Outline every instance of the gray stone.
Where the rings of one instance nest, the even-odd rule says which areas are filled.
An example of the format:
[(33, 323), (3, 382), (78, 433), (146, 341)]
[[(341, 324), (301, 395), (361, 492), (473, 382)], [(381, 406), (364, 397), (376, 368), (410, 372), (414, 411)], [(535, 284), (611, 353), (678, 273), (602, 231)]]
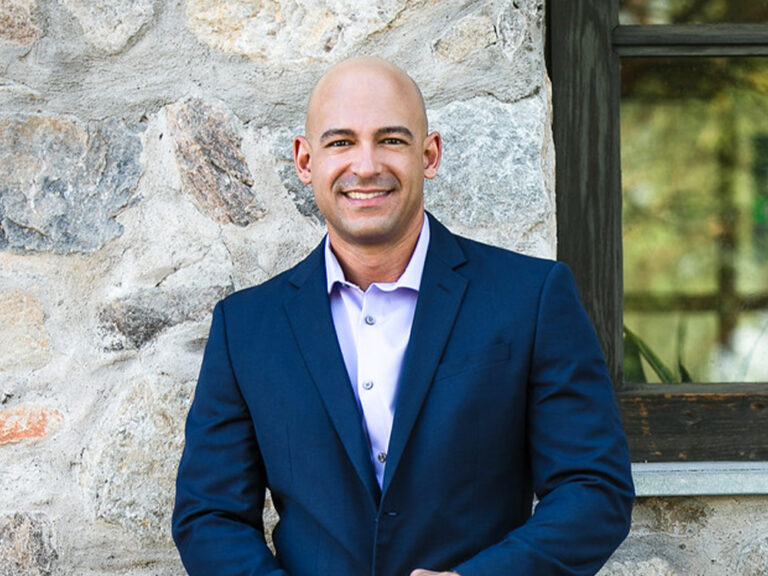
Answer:
[(50, 251), (58, 253), (93, 252), (122, 232), (122, 228), (114, 218), (133, 198), (142, 167), (140, 163), (141, 143), (136, 130), (117, 120), (90, 123), (86, 126), (69, 119), (35, 116), (22, 119), (0, 118), (0, 249), (19, 251)]
[(407, 0), (370, 0), (364, 3), (357, 0), (271, 0), (255, 3), (251, 0), (188, 0), (186, 10), (189, 27), (200, 40), (217, 49), (247, 56), (264, 62), (301, 63), (338, 58), (348, 53), (367, 37), (389, 26), (406, 7)]
[(312, 219), (322, 224), (325, 220), (315, 202), (311, 186), (303, 183), (299, 179), (295, 169), (293, 163), (281, 162), (278, 167), (278, 174), (284, 187), (289, 194), (296, 208), (301, 215)]
[(223, 277), (220, 284), (211, 286), (198, 286), (194, 289), (186, 289), (181, 288), (173, 290), (155, 289), (138, 290), (130, 295), (111, 302), (103, 307), (99, 313), (99, 324), (100, 342), (106, 351), (117, 351), (129, 349), (138, 349), (154, 339), (159, 333), (171, 326), (190, 320), (199, 320), (209, 314), (215, 303), (233, 290), (230, 277)]
[(28, 46), (33, 44), (40, 38), (41, 32), (39, 25), (39, 8), (36, 0), (1, 0), (0, 5), (0, 38), (21, 46)]
[(105, 345), (105, 350), (116, 351), (131, 348), (137, 349), (154, 338), (156, 334), (171, 324), (171, 320), (169, 314), (159, 306), (144, 306), (134, 303), (129, 300), (123, 300), (109, 304), (99, 312), (99, 325)]
[(497, 64), (499, 54), (509, 59), (516, 59), (523, 55), (518, 53), (522, 48), (528, 52), (537, 52), (537, 38), (543, 28), (544, 12), (544, 2), (540, 0), (514, 1), (500, 0), (489, 0), (474, 4), (471, 12), (462, 11), (463, 16), (451, 23), (432, 44), (433, 51), (439, 58), (454, 62), (463, 62), (473, 54), (494, 46)]
[(300, 181), (297, 174), (293, 160), (292, 151), (292, 142), (293, 136), (303, 133), (303, 129), (298, 128), (293, 131), (282, 130), (275, 136), (273, 153), (277, 159), (277, 171), (284, 188), (288, 193), (296, 208), (300, 214), (321, 224), (326, 223), (315, 202), (311, 186)]
[(465, 60), (475, 51), (485, 49), (498, 42), (498, 33), (495, 24), (487, 14), (471, 14), (458, 21), (445, 31), (433, 44), (433, 50), (440, 57), (455, 62), (461, 62)]
[(128, 2), (124, 0), (60, 0), (78, 20), (89, 43), (109, 53), (116, 53), (123, 49), (140, 30), (144, 26), (153, 19), (154, 13), (153, 0), (132, 0)]
[(707, 526), (712, 510), (711, 506), (702, 498), (680, 498), (673, 500), (658, 498), (645, 498), (640, 504), (636, 505), (637, 526), (646, 526), (653, 531), (676, 536), (696, 536)]
[(93, 463), (88, 469), (92, 475), (89, 488), (97, 517), (130, 530), (144, 541), (169, 542), (168, 528), (172, 506), (173, 482), (182, 444), (183, 415), (188, 407), (188, 400), (191, 396), (191, 382), (184, 385), (177, 383), (159, 386), (155, 383), (144, 380), (134, 386), (123, 400), (109, 425), (106, 445), (93, 456)]
[(678, 576), (678, 574), (669, 564), (666, 560), (656, 557), (649, 560), (643, 560), (619, 562), (610, 562), (599, 572), (598, 576)]
[(430, 129), (439, 130), (443, 139), (443, 159), (436, 178), (425, 186), (425, 202), (428, 209), (433, 211), (455, 231), (510, 248), (522, 249), (532, 234), (545, 239), (554, 223), (554, 200), (549, 189), (542, 159), (545, 138), (544, 127), (547, 115), (541, 100), (533, 97), (511, 104), (485, 97), (465, 102), (460, 101), (430, 112)]
[(170, 519), (173, 503), (175, 473), (183, 444), (184, 422), (193, 391), (201, 356), (200, 343), (207, 329), (203, 324), (176, 326), (162, 335), (162, 343), (141, 355), (142, 373), (134, 376), (119, 387), (125, 391), (92, 429), (92, 435), (85, 443), (86, 448), (82, 459), (81, 478), (95, 517), (122, 528), (143, 543), (170, 546)]
[(0, 516), (0, 576), (46, 576), (52, 574), (52, 568), (57, 557), (57, 553), (53, 545), (52, 530), (51, 523), (44, 514), (17, 513)]
[[(507, 55), (511, 55), (518, 50), (525, 40), (526, 32), (529, 20), (525, 10), (535, 3), (530, 2), (522, 4), (518, 2), (507, 2), (505, 8), (500, 14), (498, 19), (497, 28), (502, 47)], [(541, 2), (536, 3), (541, 9)]]
[(768, 535), (764, 534), (748, 544), (742, 551), (739, 559), (737, 572), (738, 576), (764, 576), (768, 571)]
[(233, 115), (219, 106), (214, 106), (196, 98), (166, 106), (166, 114), (169, 131), (174, 143), (174, 148), (182, 182), (182, 190), (194, 198), (202, 212), (209, 214), (221, 223), (231, 223), (244, 227), (265, 215), (264, 203), (256, 196), (252, 177), (241, 149), (241, 129)]
[(266, 542), (269, 548), (275, 553), (273, 538), (273, 532), (279, 520), (279, 516), (275, 508), (273, 499), (272, 498), (271, 493), (267, 488), (264, 507), (262, 516), (262, 520), (264, 524), (264, 534)]

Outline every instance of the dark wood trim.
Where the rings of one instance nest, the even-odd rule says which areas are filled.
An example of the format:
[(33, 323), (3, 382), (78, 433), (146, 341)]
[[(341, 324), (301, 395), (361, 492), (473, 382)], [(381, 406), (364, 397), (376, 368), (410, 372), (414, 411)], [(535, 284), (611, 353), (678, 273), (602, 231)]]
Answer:
[(676, 57), (699, 56), (715, 57), (722, 56), (768, 56), (768, 25), (760, 24), (716, 24), (714, 25), (666, 25), (644, 26), (619, 26), (614, 28), (612, 34), (613, 46), (620, 57), (660, 57), (671, 56)]
[[(743, 383), (725, 382), (723, 383), (673, 383), (669, 384), (655, 383), (649, 383), (629, 385), (622, 391), (622, 395), (665, 396), (681, 397), (686, 396), (697, 396), (719, 394), (735, 394), (768, 395), (768, 383)], [(768, 440), (768, 429), (766, 433)]]
[(768, 25), (762, 24), (722, 24), (708, 25), (701, 24), (697, 25), (666, 25), (618, 26), (614, 28), (612, 34), (614, 47), (643, 46), (682, 46), (686, 45), (709, 46), (765, 46), (768, 42)]
[[(648, 312), (678, 311), (683, 310), (687, 312), (702, 311), (716, 311), (722, 298), (721, 294), (693, 294), (677, 293), (661, 294), (632, 292), (625, 292), (623, 296), (625, 310)], [(739, 310), (743, 312), (768, 309), (768, 295), (764, 294), (741, 295), (736, 294), (734, 299)]]
[(585, 307), (594, 324), (614, 381), (619, 384), (622, 353), (621, 322), (621, 213), (619, 137), (619, 60), (612, 48), (611, 30), (618, 24), (618, 3), (601, 0), (550, 0), (549, 10), (550, 34), (550, 71), (553, 84), (553, 130), (557, 156), (556, 169), (558, 241), (558, 258), (570, 265), (574, 272)]
[(558, 257), (572, 267), (587, 311), (593, 321), (617, 389), (617, 396), (634, 461), (768, 460), (768, 384), (723, 384), (623, 385), (621, 364), (623, 355), (622, 331), (621, 191), (619, 141), (620, 56), (681, 56), (768, 55), (768, 27), (764, 25), (715, 25), (642, 27), (618, 26), (618, 0), (548, 0), (548, 65), (553, 88), (553, 130), (557, 155), (556, 172), (558, 239)]
[(663, 462), (674, 461), (764, 461), (768, 460), (768, 395), (763, 385), (761, 393), (758, 385), (735, 385), (721, 386), (709, 385), (713, 391), (707, 393), (675, 392), (673, 385), (654, 390), (652, 385), (648, 385), (643, 392), (628, 391), (618, 396), (620, 411), (623, 419), (633, 461)]
[(660, 46), (616, 46), (615, 51), (622, 57), (741, 57), (768, 56), (768, 46), (764, 45), (724, 46), (682, 45), (662, 45)]

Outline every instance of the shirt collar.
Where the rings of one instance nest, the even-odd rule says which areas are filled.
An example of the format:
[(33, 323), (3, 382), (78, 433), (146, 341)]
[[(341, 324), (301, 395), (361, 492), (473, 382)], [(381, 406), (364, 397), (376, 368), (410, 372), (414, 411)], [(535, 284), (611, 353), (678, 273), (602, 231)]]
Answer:
[[(387, 287), (393, 290), (399, 288), (408, 288), (418, 292), (420, 285), (425, 262), (430, 235), (429, 222), (425, 214), (422, 226), (416, 245), (406, 268), (396, 282), (386, 283), (373, 283), (381, 287)], [(332, 292), (334, 285), (338, 283), (344, 286), (352, 285), (346, 279), (341, 266), (331, 248), (329, 239), (326, 235), (324, 250), (325, 254), (325, 263), (328, 295)]]

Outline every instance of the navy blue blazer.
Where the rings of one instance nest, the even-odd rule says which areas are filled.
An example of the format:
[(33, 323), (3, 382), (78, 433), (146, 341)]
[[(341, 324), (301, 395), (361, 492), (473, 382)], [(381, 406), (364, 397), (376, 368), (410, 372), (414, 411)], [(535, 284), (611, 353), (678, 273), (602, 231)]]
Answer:
[[(628, 452), (609, 376), (593, 330), (579, 300), (573, 278), (564, 264), (524, 256), (454, 236), (432, 218), (430, 243), (399, 390), (383, 487), (377, 485), (362, 422), (335, 334), (327, 295), (322, 244), (296, 267), (259, 286), (237, 292), (216, 305), (196, 393), (186, 424), (186, 442), (178, 473), (172, 531), (186, 569), (193, 576), (275, 575), (306, 576), (406, 576), (415, 568), (458, 571), (462, 576), (487, 575), (555, 576), (594, 574), (628, 533), (633, 495)], [(267, 486), (281, 518), (273, 534), (277, 557), (272, 556), (263, 540), (262, 507)], [(534, 493), (540, 500), (531, 516)]]

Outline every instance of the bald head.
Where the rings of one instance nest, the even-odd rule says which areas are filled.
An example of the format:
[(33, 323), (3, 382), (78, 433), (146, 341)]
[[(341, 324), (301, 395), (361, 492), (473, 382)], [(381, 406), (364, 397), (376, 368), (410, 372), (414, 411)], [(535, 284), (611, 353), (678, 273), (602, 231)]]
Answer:
[(374, 108), (380, 106), (375, 94), (394, 93), (417, 115), (421, 136), (426, 135), (427, 129), (426, 109), (421, 91), (413, 79), (400, 68), (388, 61), (377, 57), (364, 56), (347, 59), (332, 67), (318, 82), (312, 92), (308, 103), (305, 129), (308, 137), (316, 133), (318, 123), (322, 121), (323, 113), (330, 108), (349, 106), (351, 100), (367, 96), (374, 96), (367, 104)]
[[(346, 273), (359, 274), (344, 257), (355, 254), (362, 268), (377, 268), (367, 281), (395, 281), (405, 267), (421, 230), (423, 219), (423, 186), (425, 178), (433, 178), (436, 174), (441, 154), (441, 140), (437, 131), (427, 135), (427, 124), (423, 101), (418, 87), (406, 73), (389, 62), (376, 58), (364, 57), (347, 60), (335, 66), (320, 79), (312, 93), (308, 106), (305, 135), (294, 137), (294, 162), (300, 181), (311, 185), (317, 205), (326, 220), (329, 240)], [(363, 275), (358, 275), (358, 286), (368, 286)], [(382, 265), (389, 272), (380, 274)]]

